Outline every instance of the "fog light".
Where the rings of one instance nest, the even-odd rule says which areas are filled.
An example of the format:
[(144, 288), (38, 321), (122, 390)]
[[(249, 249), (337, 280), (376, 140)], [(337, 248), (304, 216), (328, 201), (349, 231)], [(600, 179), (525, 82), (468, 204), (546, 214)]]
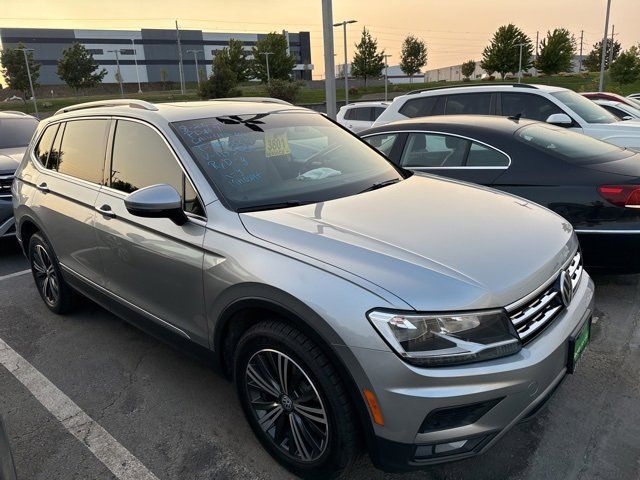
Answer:
[(434, 453), (436, 454), (448, 452), (455, 450), (460, 449), (465, 446), (468, 440), (464, 440), (460, 441), (442, 444), (436, 444), (434, 447)]
[(474, 451), (478, 452), (496, 435), (493, 432), (492, 434), (456, 440), (452, 442), (428, 445), (417, 445), (415, 452), (415, 460), (425, 460), (433, 458), (462, 454)]

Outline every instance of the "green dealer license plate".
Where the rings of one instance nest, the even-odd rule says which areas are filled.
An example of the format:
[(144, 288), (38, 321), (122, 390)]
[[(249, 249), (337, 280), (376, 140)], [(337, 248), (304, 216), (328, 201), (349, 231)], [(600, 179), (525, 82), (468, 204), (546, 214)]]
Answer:
[(567, 367), (568, 373), (574, 373), (577, 365), (590, 340), (591, 318), (590, 316), (579, 330), (577, 334), (572, 335), (569, 340), (569, 352), (568, 365)]

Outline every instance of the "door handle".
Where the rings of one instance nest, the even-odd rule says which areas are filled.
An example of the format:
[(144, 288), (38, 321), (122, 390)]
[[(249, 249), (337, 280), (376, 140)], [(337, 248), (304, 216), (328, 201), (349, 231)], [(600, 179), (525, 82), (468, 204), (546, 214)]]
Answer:
[(116, 215), (108, 204), (105, 204), (100, 207), (96, 207), (96, 211), (103, 215), (103, 216), (111, 218), (115, 218), (117, 216)]
[(36, 188), (40, 191), (44, 193), (49, 193), (50, 191), (50, 189), (48, 187), (46, 182), (42, 182), (42, 183), (36, 186)]

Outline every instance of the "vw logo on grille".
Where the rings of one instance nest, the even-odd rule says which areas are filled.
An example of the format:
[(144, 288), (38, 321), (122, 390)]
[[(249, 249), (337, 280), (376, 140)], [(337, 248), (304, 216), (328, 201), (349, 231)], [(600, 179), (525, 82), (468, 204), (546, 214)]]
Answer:
[(561, 272), (559, 279), (559, 289), (561, 297), (562, 302), (565, 307), (569, 306), (573, 296), (573, 288), (570, 273), (566, 270)]

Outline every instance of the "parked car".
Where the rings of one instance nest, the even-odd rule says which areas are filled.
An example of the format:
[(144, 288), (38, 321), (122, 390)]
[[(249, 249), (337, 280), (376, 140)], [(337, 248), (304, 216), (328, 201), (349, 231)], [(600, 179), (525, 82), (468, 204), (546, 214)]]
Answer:
[(381, 151), (397, 165), (418, 172), (426, 172), (484, 185), (517, 195), (547, 207), (569, 220), (578, 234), (587, 267), (620, 272), (640, 272), (640, 154), (547, 123), (488, 116), (462, 116), (429, 117), (398, 122), (362, 132), (363, 139)]
[(365, 102), (351, 103), (340, 108), (336, 117), (337, 122), (355, 133), (371, 127), (374, 121), (379, 117), (389, 104), (388, 102), (375, 101), (373, 102)]
[(409, 118), (443, 115), (471, 114), (478, 115), (495, 115), (526, 118), (555, 124), (619, 146), (640, 150), (640, 123), (630, 122), (620, 122), (614, 115), (577, 93), (567, 89), (543, 85), (523, 84), (500, 84), (490, 85), (478, 84), (471, 86), (440, 87), (412, 92), (396, 98), (373, 124), (377, 126)]
[(617, 94), (609, 92), (583, 92), (582, 95), (591, 100), (607, 100), (619, 102), (628, 105), (637, 109), (640, 108), (640, 100), (631, 97), (627, 97)]
[(628, 95), (627, 98), (635, 100), (640, 100), (640, 93), (635, 93)]
[(126, 100), (69, 107), (43, 121), (15, 177), (14, 200), (19, 240), (28, 256), (38, 292), (49, 309), (59, 314), (71, 309), (74, 292), (82, 293), (123, 318), (133, 322), (152, 322), (213, 351), (234, 383), (248, 421), (263, 446), (282, 464), (303, 478), (331, 478), (348, 467), (364, 439), (377, 466), (385, 468), (413, 468), (469, 457), (488, 450), (514, 423), (533, 414), (574, 367), (589, 339), (594, 284), (583, 269), (576, 235), (566, 219), (521, 198), (451, 180), (420, 176), (394, 166), (375, 150), (318, 113), (298, 107), (246, 102), (151, 103)]
[(599, 105), (611, 113), (615, 116), (620, 120), (636, 120), (640, 119), (640, 109), (634, 107), (628, 104), (617, 101), (612, 100), (594, 99), (593, 102)]
[(19, 112), (0, 112), (0, 238), (15, 235), (13, 209), (11, 199), (11, 186), (15, 171), (23, 157), (28, 144), (38, 125), (38, 121), (35, 117)]

